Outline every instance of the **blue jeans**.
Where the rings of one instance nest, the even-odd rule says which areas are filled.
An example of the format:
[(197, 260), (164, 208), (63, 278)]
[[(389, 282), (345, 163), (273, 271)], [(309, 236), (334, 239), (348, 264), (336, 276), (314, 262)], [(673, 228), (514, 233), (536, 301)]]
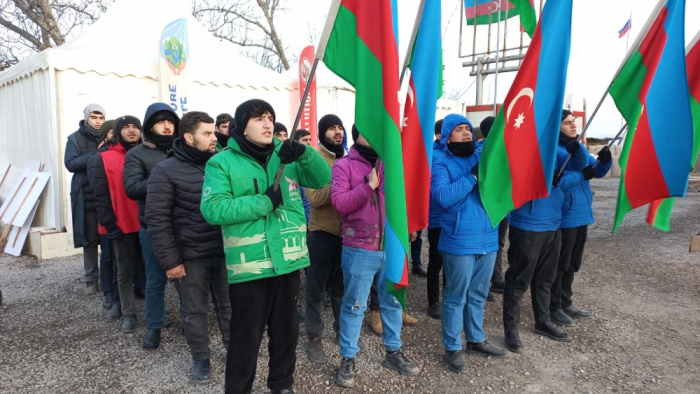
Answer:
[(344, 282), (344, 292), (340, 316), (340, 354), (346, 358), (354, 358), (359, 351), (358, 342), (370, 288), (374, 280), (379, 295), (379, 299), (383, 329), (383, 343), (388, 351), (397, 351), (401, 346), (400, 332), (402, 327), (402, 308), (398, 300), (387, 292), (387, 281), (385, 267), (385, 253), (381, 251), (371, 251), (363, 249), (343, 246), (341, 266)]
[(147, 329), (161, 329), (165, 321), (165, 308), (164, 295), (167, 282), (167, 277), (165, 272), (160, 266), (154, 254), (152, 243), (146, 229), (141, 227), (139, 232), (139, 236), (146, 273), (146, 289), (145, 293), (146, 297), (146, 315)]
[(483, 330), (483, 322), (484, 308), (489, 288), (489, 283), (492, 276), (497, 252), (481, 255), (469, 255), (459, 256), (441, 252), (443, 259), (443, 264), (445, 275), (445, 284), (442, 308), (442, 337), (446, 351), (462, 351), (461, 332), (464, 326), (466, 341), (476, 343), (482, 342), (486, 339)]

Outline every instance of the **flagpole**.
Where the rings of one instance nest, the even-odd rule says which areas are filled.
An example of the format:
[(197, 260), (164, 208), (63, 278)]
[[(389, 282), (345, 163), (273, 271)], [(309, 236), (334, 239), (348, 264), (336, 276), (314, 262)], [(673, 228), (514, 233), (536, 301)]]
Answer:
[[(617, 77), (627, 62), (632, 56), (633, 54), (639, 47), (662, 9), (665, 5), (667, 0), (659, 0), (633, 44), (631, 49), (629, 49), (625, 57), (615, 73), (604, 94), (595, 109), (590, 119), (587, 123), (578, 139), (579, 142), (586, 133), (603, 102), (609, 93), (609, 89), (611, 88)], [(559, 177), (563, 173), (564, 169), (570, 160), (571, 156), (570, 154), (560, 170)]]
[[(625, 123), (615, 137), (607, 144), (607, 148), (609, 149), (617, 139), (621, 139), (621, 135), (628, 127), (629, 126)], [(599, 159), (596, 159), (596, 161), (593, 166), (594, 169), (600, 161)]]
[[(629, 51), (629, 40), (631, 33), (631, 27), (632, 29), (631, 22), (631, 17), (632, 13), (630, 13), (630, 19), (629, 17), (630, 25), (630, 29), (627, 31), (626, 36), (627, 34), (626, 45), (626, 49), (625, 53), (628, 53)], [(624, 115), (623, 117), (621, 113), (621, 128), (624, 123)]]
[(500, 33), (500, 4), (495, 1), (491, 3), (496, 5), (497, 18), (496, 22), (497, 26), (497, 40), (495, 60), (495, 71), (494, 92), (493, 115), (496, 116), (497, 114), (496, 110), (497, 108), (497, 98), (498, 76), (498, 65), (499, 53), (500, 47), (499, 49)]
[[(341, 0), (334, 0), (331, 4), (327, 19), (320, 39), (318, 44), (314, 62), (309, 74), (308, 79), (309, 83), (305, 87), (302, 98), (301, 98), (299, 107), (292, 130), (292, 134), (296, 130), (300, 122), (300, 120), (309, 91), (312, 84), (309, 82), (313, 80), (319, 61), (323, 59), (329, 38), (341, 4)], [(285, 168), (285, 164), (281, 164), (276, 174), (273, 185), (273, 190), (278, 191), (280, 186), (281, 178)], [(279, 215), (275, 209), (273, 212), (278, 219)]]
[(400, 86), (402, 86), (404, 77), (409, 64), (411, 58), (416, 37), (418, 32), (424, 6), (426, 0), (421, 0), (419, 6), (409, 44), (405, 59), (403, 64), (400, 76)]

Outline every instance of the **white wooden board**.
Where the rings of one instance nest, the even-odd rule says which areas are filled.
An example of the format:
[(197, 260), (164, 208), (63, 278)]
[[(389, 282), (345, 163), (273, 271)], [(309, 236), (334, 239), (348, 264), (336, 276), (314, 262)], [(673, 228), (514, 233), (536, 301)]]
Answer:
[(37, 209), (39, 205), (39, 200), (37, 200), (31, 210), (25, 222), (22, 226), (13, 226), (8, 238), (6, 247), (4, 252), (14, 256), (18, 256), (20, 255), (25, 242)]
[(38, 200), (50, 177), (49, 173), (32, 172), (26, 178), (23, 183), (20, 178), (21, 186), (11, 203), (8, 198), (9, 206), (6, 211), (0, 209), (4, 213), (1, 219), (4, 223), (8, 223), (17, 226), (22, 226), (26, 220), (33, 207), (34, 203)]

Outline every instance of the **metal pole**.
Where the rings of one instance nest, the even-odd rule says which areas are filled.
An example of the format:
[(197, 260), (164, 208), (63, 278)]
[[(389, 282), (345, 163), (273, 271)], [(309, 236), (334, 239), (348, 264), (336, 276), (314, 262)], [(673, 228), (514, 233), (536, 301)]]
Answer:
[[(506, 55), (506, 51), (507, 33), (508, 29), (507, 27), (509, 6), (506, 6), (505, 12), (504, 27), (504, 33), (503, 52), (504, 56)], [(505, 67), (505, 62), (506, 64), (505, 57), (503, 61), (502, 67)]]
[(483, 82), (484, 78), (483, 71), (483, 64), (482, 62), (483, 58), (479, 58), (477, 63), (476, 82), (476, 99), (475, 104), (480, 106), (483, 102)]
[[(621, 134), (627, 129), (628, 125), (626, 124), (624, 124), (620, 130), (614, 138), (607, 144), (608, 150), (617, 139), (621, 138)], [(599, 161), (597, 158), (595, 164), (594, 162), (593, 168), (595, 168), (599, 162)]]
[(499, 47), (498, 49), (500, 38), (500, 5), (494, 1), (493, 4), (496, 4), (497, 20), (496, 22), (497, 26), (497, 39), (495, 65), (495, 75), (494, 92), (493, 115), (496, 116), (497, 114), (497, 97), (498, 75), (498, 69)]
[(477, 35), (477, 9), (478, 3), (479, 2), (475, 1), (474, 8), (474, 29), (473, 46), (472, 61), (474, 61), (475, 60)]
[(425, 4), (425, 0), (421, 0), (419, 6), (417, 15), (415, 21), (413, 30), (411, 35), (407, 52), (402, 69), (400, 76), (400, 86), (402, 86), (403, 79), (412, 55), (413, 48), (418, 31), (422, 16), (422, 12)]
[(465, 13), (464, 4), (463, 0), (459, 0), (460, 4), (459, 6), (460, 8), (460, 13), (459, 34), (459, 42), (458, 55), (461, 59), (462, 55), (462, 46), (463, 26)]

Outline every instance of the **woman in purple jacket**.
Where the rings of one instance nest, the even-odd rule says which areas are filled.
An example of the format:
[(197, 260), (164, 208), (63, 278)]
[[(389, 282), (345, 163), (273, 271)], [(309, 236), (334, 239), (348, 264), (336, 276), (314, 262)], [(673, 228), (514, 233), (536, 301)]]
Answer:
[(386, 285), (385, 254), (381, 247), (384, 229), (383, 218), (384, 207), (383, 174), (384, 164), (377, 165), (378, 155), (358, 132), (354, 124), (351, 132), (355, 142), (347, 156), (337, 161), (332, 171), (331, 192), (331, 202), (343, 221), (343, 246), (341, 266), (345, 287), (340, 316), (340, 352), (343, 359), (336, 378), (336, 384), (343, 387), (354, 387), (355, 377), (355, 356), (359, 351), (358, 342), (363, 318), (371, 285), (374, 281), (379, 292), (379, 297), (382, 323), (384, 328), (382, 336), (387, 353), (382, 365), (403, 375), (416, 375), (420, 369), (402, 354), (400, 334), (402, 326), (402, 307), (396, 298), (388, 294)]

